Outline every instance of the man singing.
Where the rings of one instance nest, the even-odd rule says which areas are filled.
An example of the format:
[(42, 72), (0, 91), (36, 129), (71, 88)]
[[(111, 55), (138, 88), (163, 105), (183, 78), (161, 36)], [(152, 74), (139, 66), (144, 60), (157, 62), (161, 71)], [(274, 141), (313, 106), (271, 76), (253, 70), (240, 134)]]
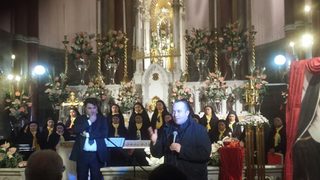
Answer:
[(104, 138), (107, 138), (108, 132), (107, 122), (104, 116), (102, 115), (98, 105), (98, 100), (95, 98), (87, 98), (84, 103), (85, 111), (85, 115), (79, 116), (75, 119), (74, 132), (76, 133), (77, 137), (70, 156), (70, 160), (76, 161), (77, 167), (77, 180), (88, 180), (88, 172), (90, 169), (90, 180), (99, 180), (103, 179), (100, 169), (104, 164), (107, 158), (107, 148), (105, 143)]
[(153, 132), (152, 128), (149, 128), (151, 142), (151, 146), (150, 148), (152, 156), (159, 158), (163, 156), (165, 157), (165, 163), (173, 165), (185, 173), (190, 180), (207, 180), (207, 162), (209, 159), (211, 151), (211, 143), (206, 130), (204, 127), (198, 124), (191, 118), (189, 109), (188, 102), (179, 100), (174, 103), (173, 108), (173, 114), (174, 122), (166, 125), (163, 130), (158, 133), (156, 129)]

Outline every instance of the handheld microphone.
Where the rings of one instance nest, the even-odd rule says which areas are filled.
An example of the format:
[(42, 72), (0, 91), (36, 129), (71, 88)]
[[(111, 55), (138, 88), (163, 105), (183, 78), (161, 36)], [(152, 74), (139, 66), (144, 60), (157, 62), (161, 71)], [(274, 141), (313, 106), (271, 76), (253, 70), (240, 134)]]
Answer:
[(173, 143), (175, 143), (176, 139), (176, 137), (178, 133), (177, 131), (173, 131)]

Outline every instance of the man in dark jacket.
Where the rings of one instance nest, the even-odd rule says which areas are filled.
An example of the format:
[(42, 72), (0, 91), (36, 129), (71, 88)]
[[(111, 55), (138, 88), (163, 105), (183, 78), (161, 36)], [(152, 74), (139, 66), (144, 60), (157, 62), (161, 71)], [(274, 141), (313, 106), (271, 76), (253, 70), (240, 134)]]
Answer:
[(74, 131), (77, 135), (77, 137), (70, 156), (70, 160), (76, 161), (77, 167), (77, 180), (88, 180), (88, 172), (90, 169), (90, 180), (102, 180), (102, 175), (99, 168), (103, 167), (105, 162), (107, 158), (107, 149), (104, 138), (107, 138), (108, 132), (108, 128), (107, 121), (101, 113), (98, 108), (98, 100), (94, 98), (89, 98), (85, 100), (84, 105), (86, 111), (85, 115), (78, 116), (75, 121)]
[(151, 141), (151, 147), (150, 147), (152, 156), (159, 158), (164, 155), (165, 159), (165, 163), (167, 163), (175, 166), (187, 175), (187, 177), (191, 180), (195, 179), (200, 180), (207, 180), (207, 162), (209, 159), (211, 151), (211, 143), (206, 130), (204, 127), (196, 123), (190, 116), (190, 112), (189, 107), (186, 101), (176, 101), (173, 106), (173, 112), (174, 122), (166, 125), (163, 130), (158, 132), (155, 128), (154, 132), (150, 127), (149, 129)]

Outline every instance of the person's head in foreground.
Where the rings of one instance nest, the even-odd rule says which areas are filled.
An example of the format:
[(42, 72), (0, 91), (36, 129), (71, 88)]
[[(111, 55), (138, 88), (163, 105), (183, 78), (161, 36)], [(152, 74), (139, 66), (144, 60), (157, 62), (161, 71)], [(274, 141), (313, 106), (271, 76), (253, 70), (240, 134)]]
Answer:
[(54, 151), (52, 150), (41, 150), (34, 152), (29, 158), (27, 162), (27, 166), (25, 170), (25, 174), (26, 180), (61, 180), (63, 175), (64, 167), (62, 158)]

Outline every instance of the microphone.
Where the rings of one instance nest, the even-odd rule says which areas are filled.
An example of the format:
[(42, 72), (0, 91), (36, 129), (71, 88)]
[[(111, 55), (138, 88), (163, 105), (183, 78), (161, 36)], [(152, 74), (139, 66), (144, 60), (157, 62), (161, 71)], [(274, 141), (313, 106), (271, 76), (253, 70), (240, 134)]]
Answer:
[(176, 140), (176, 136), (178, 135), (178, 132), (177, 131), (173, 131), (173, 142), (174, 144)]

